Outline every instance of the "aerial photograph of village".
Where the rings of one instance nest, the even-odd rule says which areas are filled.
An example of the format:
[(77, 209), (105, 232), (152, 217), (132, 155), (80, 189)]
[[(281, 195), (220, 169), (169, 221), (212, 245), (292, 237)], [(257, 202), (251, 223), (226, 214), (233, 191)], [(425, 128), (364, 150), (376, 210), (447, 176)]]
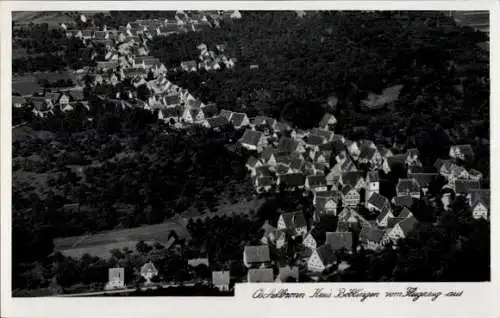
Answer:
[(234, 296), (235, 284), (270, 282), (490, 282), (490, 92), (489, 11), (167, 11), (14, 11), (12, 15), (12, 297), (64, 296)]

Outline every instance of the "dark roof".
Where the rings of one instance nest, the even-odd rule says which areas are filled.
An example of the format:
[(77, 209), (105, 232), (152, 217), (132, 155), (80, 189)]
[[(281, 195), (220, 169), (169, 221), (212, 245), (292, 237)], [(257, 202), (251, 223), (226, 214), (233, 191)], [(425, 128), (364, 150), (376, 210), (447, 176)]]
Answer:
[(244, 255), (246, 255), (246, 261), (249, 263), (259, 263), (266, 262), (270, 261), (270, 257), (269, 248), (267, 245), (260, 245), (258, 246), (245, 246), (244, 251)]
[(222, 109), (220, 112), (220, 116), (223, 116), (226, 117), (229, 121), (230, 119), (233, 114), (233, 112), (225, 109)]
[(241, 143), (257, 146), (258, 142), (259, 142), (263, 135), (262, 132), (255, 131), (250, 129), (246, 129), (241, 139)]
[(248, 272), (248, 282), (254, 283), (265, 282), (273, 282), (274, 280), (273, 268), (260, 268), (258, 269), (249, 269)]
[(397, 164), (400, 164), (405, 165), (406, 161), (406, 156), (403, 154), (398, 154), (400, 155), (395, 155), (387, 157), (387, 162), (389, 165), (390, 166)]
[(394, 204), (397, 206), (402, 206), (411, 207), (413, 204), (414, 200), (411, 196), (407, 195), (403, 195), (405, 196), (398, 196), (394, 197)]
[(268, 161), (275, 153), (275, 152), (274, 148), (268, 146), (264, 148), (261, 154), (261, 159), (265, 159), (263, 160)]
[(405, 206), (401, 211), (398, 216), (398, 217), (403, 218), (405, 218), (413, 216), (412, 212), (408, 209), (409, 208)]
[(396, 187), (397, 193), (411, 193), (420, 192), (420, 188), (419, 185), (415, 179), (399, 179)]
[(458, 193), (468, 193), (473, 190), (475, 189), (479, 189), (480, 187), (480, 181), (462, 179), (458, 179), (456, 180), (455, 181), (455, 192)]
[(323, 127), (324, 126), (328, 125), (328, 123), (331, 119), (335, 119), (335, 116), (331, 114), (327, 113), (325, 113), (319, 124), (319, 126)]
[(312, 134), (307, 137), (307, 144), (312, 145), (319, 145), (325, 142), (325, 138), (322, 137), (317, 135)]
[[(217, 108), (215, 105), (211, 104), (201, 108), (205, 117), (216, 117), (217, 115)], [(229, 124), (229, 121), (226, 122)]]
[(379, 222), (381, 222), (387, 215), (392, 213), (393, 212), (389, 209), (385, 208), (383, 209), (382, 209), (381, 213), (377, 216), (376, 220)]
[(383, 196), (378, 193), (374, 192), (370, 197), (367, 202), (373, 205), (379, 209), (382, 210), (384, 207), (389, 205), (389, 202), (387, 198)]
[(459, 148), (460, 152), (464, 154), (464, 156), (468, 157), (472, 157), (474, 156), (474, 152), (472, 146), (469, 144), (465, 144), (467, 145), (456, 145), (455, 147)]
[(342, 171), (349, 172), (356, 172), (357, 170), (357, 168), (355, 164), (351, 159), (346, 159), (341, 165), (341, 167)]
[(418, 222), (415, 217), (411, 216), (411, 217), (406, 218), (398, 223), (400, 227), (405, 235), (406, 236), (414, 227), (417, 222), (418, 224)]
[(174, 117), (179, 117), (182, 115), (182, 111), (180, 107), (169, 107), (167, 108), (163, 108), (160, 110), (165, 118)]
[(167, 105), (175, 105), (180, 104), (181, 100), (180, 101), (180, 96), (176, 94), (172, 94), (165, 97), (166, 106)]
[(405, 217), (394, 217), (392, 218), (388, 218), (387, 222), (387, 226), (388, 228), (392, 228), (397, 224), (405, 219)]
[(273, 176), (273, 174), (269, 167), (270, 166), (260, 166), (256, 168), (256, 172), (258, 176)]
[(331, 246), (334, 251), (340, 250), (340, 249), (344, 248), (350, 251), (352, 250), (353, 240), (352, 232), (327, 232), (326, 235), (326, 243)]
[(319, 246), (325, 243), (326, 239), (326, 232), (318, 229), (317, 227), (314, 228), (307, 234), (312, 236), (316, 242), (316, 246)]
[(276, 159), (277, 163), (280, 163), (286, 165), (290, 165), (291, 159), (291, 157), (289, 155), (285, 154), (278, 154), (277, 156), (276, 154)]
[(452, 162), (452, 160), (450, 159), (439, 159), (439, 158), (435, 161), (434, 166), (438, 172), (439, 172), (443, 165), (450, 166)]
[(287, 229), (292, 229), (300, 227), (307, 226), (307, 223), (303, 213), (299, 211), (297, 212), (293, 212), (285, 213), (281, 214), (281, 218), (282, 216), (284, 222)]
[(222, 285), (229, 285), (230, 275), (229, 276), (229, 271), (218, 271), (216, 272), (212, 272), (212, 282), (215, 286)]
[(307, 182), (308, 182), (310, 187), (316, 187), (325, 186), (327, 185), (326, 178), (324, 175), (311, 175), (307, 176)]
[(367, 147), (365, 146), (361, 148), (361, 152), (360, 153), (359, 158), (368, 160), (372, 159), (375, 154), (377, 150), (371, 147)]
[(207, 122), (211, 128), (221, 127), (225, 126), (229, 124), (228, 120), (225, 117), (221, 116), (214, 116), (216, 117), (211, 117), (206, 119)]
[(299, 157), (296, 157), (291, 160), (290, 167), (291, 168), (295, 170), (301, 170), (304, 166), (305, 161)]
[(418, 183), (420, 187), (428, 187), (430, 183), (438, 177), (438, 174), (436, 173), (410, 173), (409, 175), (408, 173), (408, 178), (412, 178), (416, 180)]
[(363, 175), (362, 172), (356, 171), (349, 171), (342, 173), (341, 178), (343, 185), (348, 185), (352, 187), (355, 187), (359, 180), (362, 179)]
[(293, 152), (297, 148), (298, 142), (295, 140), (291, 138), (287, 137), (281, 137), (278, 144), (277, 149), (278, 152), (283, 153)]
[(144, 264), (141, 269), (141, 275), (147, 274), (150, 273), (155, 275), (159, 272), (158, 271), (152, 262), (147, 262), (149, 263)]
[(240, 126), (243, 122), (243, 121), (247, 115), (244, 113), (239, 113), (233, 112), (231, 117), (230, 122), (235, 126)]
[(202, 103), (199, 99), (189, 99), (187, 103), (187, 105), (191, 108), (200, 108)]
[(280, 163), (276, 165), (275, 170), (277, 175), (284, 175), (288, 173), (290, 169), (287, 165), (285, 165)]
[(363, 227), (360, 233), (360, 240), (363, 241), (368, 241), (378, 243), (384, 238), (386, 232), (383, 230), (373, 227)]
[(259, 177), (257, 178), (257, 182), (258, 186), (270, 186), (274, 184), (274, 180), (273, 177), (267, 176), (262, 176), (264, 177)]
[(246, 165), (250, 166), (251, 167), (255, 167), (258, 162), (259, 162), (258, 159), (253, 156), (250, 156), (246, 163)]
[(289, 278), (293, 278), (297, 283), (299, 280), (299, 270), (297, 266), (292, 267), (288, 266), (284, 267), (280, 267), (278, 277), (281, 282), (286, 282)]
[(337, 256), (336, 258), (335, 252), (330, 244), (325, 244), (316, 249), (316, 250), (322, 262), (325, 266), (330, 265), (336, 262), (337, 260)]
[(301, 173), (290, 173), (292, 174), (288, 174), (280, 176), (280, 179), (282, 183), (288, 186), (303, 186), (305, 181), (305, 178), (303, 174)]

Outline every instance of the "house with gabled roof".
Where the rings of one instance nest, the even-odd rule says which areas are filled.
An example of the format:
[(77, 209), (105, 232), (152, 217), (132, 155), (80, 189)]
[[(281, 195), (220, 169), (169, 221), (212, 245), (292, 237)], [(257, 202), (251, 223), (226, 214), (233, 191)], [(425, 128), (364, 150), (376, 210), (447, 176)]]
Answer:
[(387, 233), (387, 237), (394, 242), (400, 239), (407, 237), (409, 233), (414, 227), (418, 222), (415, 217), (411, 216), (411, 217), (406, 218), (395, 224)]
[(411, 166), (415, 165), (417, 166), (421, 165), (419, 158), (420, 154), (417, 148), (408, 148), (405, 153), (406, 159), (405, 161), (407, 166)]
[(184, 112), (182, 117), (185, 122), (192, 123), (201, 123), (205, 120), (205, 116), (203, 111), (201, 109), (195, 108), (186, 108), (185, 107)]
[(391, 209), (385, 208), (384, 208), (377, 217), (376, 220), (376, 222), (377, 226), (382, 227), (386, 227), (387, 225), (388, 219), (393, 218), (394, 218), (394, 214), (393, 214)]
[(312, 253), (307, 262), (307, 267), (308, 271), (313, 272), (322, 272), (327, 269), (335, 265), (337, 261), (337, 258), (333, 249), (329, 244), (324, 244), (312, 252)]
[(280, 249), (286, 246), (287, 240), (288, 240), (286, 232), (284, 231), (279, 230), (269, 225), (267, 228), (264, 228), (265, 231), (261, 240), (262, 243), (268, 245), (273, 245), (276, 249)]
[(472, 211), (472, 217), (475, 219), (479, 219), (484, 218), (482, 219), (489, 220), (490, 204), (490, 189), (481, 189), (479, 190), (471, 191), (470, 196), (470, 200), (469, 200)]
[(382, 157), (376, 148), (365, 146), (361, 148), (358, 158), (358, 162), (365, 164), (370, 164), (372, 168), (377, 168), (381, 166), (383, 162), (383, 158)]
[(230, 117), (230, 122), (236, 130), (237, 129), (241, 129), (250, 125), (250, 122), (248, 117), (246, 113), (233, 112), (231, 118)]
[(474, 151), (471, 145), (469, 144), (465, 144), (467, 145), (454, 145), (450, 147), (449, 156), (453, 159), (458, 159), (466, 161), (467, 160), (473, 160), (474, 158)]
[(384, 196), (383, 196), (378, 193), (372, 193), (367, 202), (367, 208), (372, 211), (382, 212), (385, 209), (390, 208), (390, 203), (388, 199)]
[(326, 191), (327, 189), (327, 184), (326, 177), (323, 175), (310, 175), (306, 177), (305, 185), (305, 189), (308, 191)]
[(263, 133), (261, 132), (249, 129), (246, 129), (242, 137), (239, 141), (242, 146), (243, 147), (249, 150), (252, 150), (260, 152), (267, 143), (267, 141)]
[(257, 129), (262, 129), (264, 130), (269, 129), (274, 131), (276, 129), (277, 123), (276, 119), (266, 116), (256, 116), (253, 120), (252, 122), (252, 126)]
[(172, 107), (170, 108), (161, 108), (158, 113), (158, 118), (166, 123), (171, 123), (172, 121), (175, 123), (179, 122), (181, 118), (182, 114), (182, 108), (180, 107)]
[(307, 222), (304, 215), (300, 210), (296, 212), (291, 212), (283, 213), (279, 216), (277, 227), (279, 230), (288, 231), (295, 236), (305, 235), (307, 232)]
[(348, 231), (355, 225), (360, 225), (361, 227), (370, 226), (370, 223), (363, 217), (354, 209), (348, 207), (344, 207), (338, 215), (338, 220), (337, 231)]
[(303, 172), (305, 161), (303, 158), (297, 156), (297, 157), (292, 158), (291, 162), (290, 163), (290, 169), (295, 173), (299, 172)]
[(277, 164), (275, 150), (274, 148), (270, 146), (265, 146), (267, 147), (264, 147), (261, 153), (260, 160), (262, 162), (265, 164), (272, 166), (278, 165)]
[(319, 128), (325, 130), (333, 130), (336, 124), (337, 124), (337, 120), (334, 115), (329, 113), (325, 113), (325, 114), (319, 123)]
[(407, 178), (414, 179), (415, 179), (420, 187), (420, 189), (424, 195), (428, 192), (429, 186), (432, 182), (436, 180), (438, 176), (438, 174), (434, 173), (409, 173)]
[(397, 184), (396, 187), (396, 192), (397, 196), (410, 196), (417, 199), (420, 199), (421, 195), (420, 190), (420, 186), (416, 180), (412, 178), (408, 178), (404, 179), (399, 179)]
[(319, 136), (323, 138), (327, 141), (325, 142), (331, 142), (333, 138), (334, 134), (334, 132), (317, 128), (313, 128), (311, 131), (311, 134)]
[(350, 186), (350, 187), (359, 191), (360, 189), (365, 187), (366, 185), (365, 179), (363, 177), (363, 173), (359, 171), (349, 171), (342, 173), (340, 176), (340, 183), (344, 186)]
[(278, 164), (273, 167), (272, 167), (276, 173), (276, 174), (279, 178), (280, 175), (292, 174), (295, 173), (290, 167), (290, 166), (280, 163), (278, 163)]
[(227, 291), (229, 290), (230, 280), (230, 272), (228, 271), (213, 271), (212, 274), (212, 284), (221, 291)]
[(355, 188), (348, 184), (342, 187), (342, 191), (343, 197), (342, 195), (343, 201), (343, 206), (352, 207), (356, 207), (360, 202), (361, 197), (359, 191)]
[(264, 267), (270, 264), (271, 260), (270, 258), (269, 247), (266, 245), (258, 245), (256, 246), (245, 246), (243, 256), (243, 263), (247, 268)]
[(392, 199), (392, 203), (397, 207), (412, 207), (415, 199), (412, 197), (408, 195), (403, 195), (405, 196), (394, 196)]
[(403, 208), (398, 215), (399, 218), (408, 218), (413, 216), (413, 214), (408, 207), (404, 206), (406, 207), (403, 207)]
[(354, 158), (358, 158), (359, 154), (360, 154), (361, 150), (357, 142), (355, 141), (349, 140), (345, 140), (345, 142), (344, 143), (350, 155)]
[(379, 172), (377, 171), (368, 171), (367, 174), (365, 183), (366, 185), (366, 200), (370, 197), (372, 193), (379, 193), (380, 189), (380, 179)]
[(271, 268), (259, 268), (255, 269), (249, 269), (247, 275), (247, 282), (250, 283), (264, 283), (268, 282), (269, 283), (274, 281), (274, 276), (273, 269)]
[(381, 248), (388, 242), (386, 230), (379, 229), (375, 227), (365, 226), (367, 227), (363, 227), (360, 233), (359, 238), (360, 245), (364, 248), (370, 250), (376, 250)]
[(304, 246), (312, 250), (314, 250), (318, 247), (324, 244), (326, 240), (326, 232), (322, 231), (315, 227), (314, 226), (304, 237), (302, 243)]
[(353, 237), (352, 232), (347, 231), (343, 232), (337, 231), (335, 232), (327, 232), (326, 235), (326, 244), (330, 245), (334, 251), (339, 251), (343, 249), (348, 252), (352, 252), (353, 246)]
[(320, 215), (336, 215), (339, 207), (341, 203), (341, 197), (337, 192), (332, 192), (332, 195), (328, 196), (320, 196), (316, 197), (314, 201), (314, 205), (316, 209), (316, 215), (315, 219), (319, 219)]
[(219, 114), (219, 115), (225, 117), (229, 122), (231, 118), (231, 117), (233, 114), (233, 112), (225, 109), (222, 109)]
[(275, 282), (279, 283), (294, 282), (299, 282), (299, 268), (296, 266), (291, 267), (287, 265), (288, 266), (280, 267), (279, 269), (279, 273), (277, 277), (276, 278)]

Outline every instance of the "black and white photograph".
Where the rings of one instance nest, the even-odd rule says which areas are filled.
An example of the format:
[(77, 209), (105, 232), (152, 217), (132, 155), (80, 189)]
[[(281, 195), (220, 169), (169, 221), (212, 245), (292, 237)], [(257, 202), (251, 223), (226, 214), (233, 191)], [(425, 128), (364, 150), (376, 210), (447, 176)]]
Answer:
[(139, 10), (134, 11), (12, 11), (11, 139), (11, 297), (199, 296), (234, 297), (236, 285), (259, 283), (292, 283), (491, 282), (490, 187), (490, 11), (398, 10)]

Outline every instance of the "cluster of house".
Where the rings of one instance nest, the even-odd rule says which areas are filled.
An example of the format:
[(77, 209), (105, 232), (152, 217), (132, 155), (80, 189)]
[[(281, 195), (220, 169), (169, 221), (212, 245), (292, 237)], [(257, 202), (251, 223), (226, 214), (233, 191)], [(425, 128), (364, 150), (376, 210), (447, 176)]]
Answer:
[(32, 96), (12, 96), (12, 105), (16, 108), (21, 108), (30, 105), (32, 106), (34, 115), (40, 117), (45, 117), (54, 113), (56, 108), (63, 112), (71, 111), (80, 106), (88, 109), (88, 104), (84, 96), (82, 88), (75, 87), (67, 90), (45, 91), (41, 92)]
[(223, 19), (240, 19), (242, 14), (238, 11), (215, 11), (193, 12), (185, 12), (179, 10), (172, 19), (167, 19), (163, 20), (157, 19), (143, 19), (128, 23), (126, 26), (121, 26), (115, 30), (110, 30), (105, 25), (103, 29), (94, 27), (81, 30), (77, 29), (70, 29), (64, 24), (60, 25), (65, 29), (67, 38), (75, 37), (87, 42), (91, 41), (95, 43), (99, 43), (111, 46), (116, 43), (121, 42), (128, 42), (132, 41), (139, 42), (143, 39), (151, 39), (155, 36), (168, 36), (174, 34), (192, 31), (199, 31), (214, 27), (218, 27)]
[[(474, 219), (489, 219), (489, 189), (481, 189), (482, 174), (478, 171), (465, 169), (461, 163), (473, 159), (475, 153), (470, 145), (457, 145), (450, 147), (449, 159), (438, 159), (435, 164), (436, 172), (424, 172), (417, 148), (411, 148), (396, 154), (392, 149), (376, 145), (370, 140), (351, 141), (333, 132), (337, 120), (333, 115), (327, 113), (316, 128), (306, 131), (295, 129), (270, 117), (257, 117), (253, 119), (238, 142), (242, 147), (255, 152), (245, 163), (258, 193), (301, 189), (312, 193), (315, 210), (311, 221), (306, 219), (302, 212), (286, 213), (281, 215), (277, 228), (269, 230), (262, 242), (283, 249), (289, 236), (303, 236), (303, 245), (313, 251), (307, 262), (310, 271), (325, 269), (335, 258), (331, 256), (339, 246), (349, 250), (352, 246), (352, 228), (359, 227), (359, 245), (367, 249), (379, 249), (387, 243), (407, 236), (417, 222), (411, 210), (415, 200), (426, 198), (430, 187), (440, 174), (447, 182), (441, 190), (441, 200), (446, 210), (455, 194), (467, 197)], [(381, 179), (399, 165), (407, 171), (405, 178), (400, 178), (395, 186), (396, 195), (391, 200), (380, 193)], [(318, 226), (325, 215), (338, 216), (338, 227), (326, 233), (317, 231)], [(362, 205), (377, 218), (369, 221), (357, 212)]]
[(185, 61), (181, 62), (181, 69), (187, 72), (196, 71), (200, 69), (203, 69), (207, 71), (220, 70), (223, 64), (227, 70), (233, 68), (236, 62), (236, 59), (227, 57), (224, 53), (225, 51), (225, 44), (217, 44), (215, 50), (209, 50), (206, 44), (202, 43), (196, 47), (200, 50), (199, 60), (198, 64), (195, 60)]

